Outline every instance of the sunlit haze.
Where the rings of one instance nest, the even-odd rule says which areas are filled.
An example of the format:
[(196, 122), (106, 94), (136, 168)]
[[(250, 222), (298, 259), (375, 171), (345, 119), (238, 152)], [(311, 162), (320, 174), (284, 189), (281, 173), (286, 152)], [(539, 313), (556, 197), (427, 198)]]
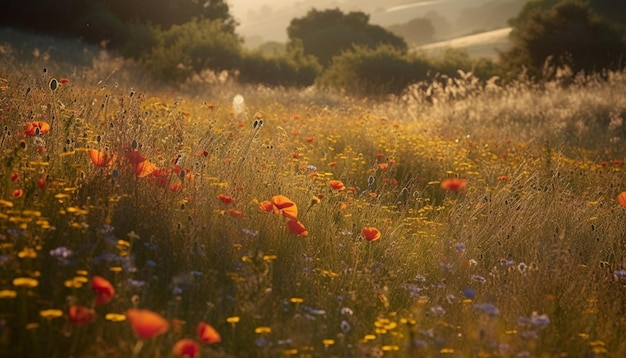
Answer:
[[(338, 8), (345, 12), (352, 11), (362, 11), (370, 15), (370, 23), (385, 26), (401, 24), (420, 17), (430, 17), (450, 24), (448, 33), (440, 33), (437, 39), (443, 40), (480, 30), (493, 30), (496, 26), (486, 23), (494, 20), (478, 19), (484, 22), (484, 29), (480, 29), (481, 24), (475, 20), (473, 24), (463, 23), (467, 18), (466, 13), (478, 8), (486, 3), (490, 3), (496, 6), (502, 3), (485, 0), (470, 1), (464, 0), (419, 0), (411, 2), (404, 0), (390, 0), (383, 3), (375, 0), (321, 0), (317, 1), (277, 0), (256, 1), (252, 0), (230, 0), (231, 12), (239, 22), (238, 33), (244, 37), (248, 45), (257, 44), (267, 41), (274, 41), (285, 42), (287, 38), (286, 29), (293, 18), (304, 16), (312, 7), (320, 10)], [(507, 23), (504, 16), (500, 19), (502, 24)]]

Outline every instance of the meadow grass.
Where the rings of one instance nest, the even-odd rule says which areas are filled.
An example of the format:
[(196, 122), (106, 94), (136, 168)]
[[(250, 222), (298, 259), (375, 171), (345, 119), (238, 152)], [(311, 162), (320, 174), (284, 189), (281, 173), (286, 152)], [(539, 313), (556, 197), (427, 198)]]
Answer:
[[(139, 75), (133, 65), (98, 53), (80, 67), (55, 59), (28, 58), (32, 52), (5, 45), (0, 73), (0, 120), (2, 124), (0, 180), (0, 350), (2, 356), (96, 357), (105, 356), (173, 356), (172, 349), (183, 337), (197, 342), (202, 356), (272, 357), (277, 356), (459, 356), (620, 356), (625, 354), (625, 211), (616, 198), (626, 188), (623, 150), (626, 79), (622, 73), (610, 73), (607, 79), (578, 79), (567, 85), (557, 82), (539, 86), (523, 80), (507, 85), (478, 83), (468, 75), (412, 89), (406, 96), (379, 102), (346, 98), (314, 91), (241, 87), (229, 82), (186, 84), (176, 91), (155, 86)], [(167, 319), (168, 327), (149, 339), (129, 319), (132, 308), (145, 308)], [(200, 321), (215, 327), (220, 339), (197, 334)], [(104, 278), (114, 289), (93, 289), (97, 277)], [(245, 100), (232, 106), (237, 93)]]

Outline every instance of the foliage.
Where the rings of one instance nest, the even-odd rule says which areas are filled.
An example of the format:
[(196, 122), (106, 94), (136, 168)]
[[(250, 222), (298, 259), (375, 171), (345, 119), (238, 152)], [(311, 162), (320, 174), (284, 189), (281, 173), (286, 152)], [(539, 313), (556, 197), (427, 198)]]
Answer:
[(338, 9), (319, 10), (311, 9), (305, 17), (293, 19), (287, 29), (290, 42), (301, 41), (305, 54), (316, 56), (322, 66), (328, 66), (333, 56), (337, 55), (355, 45), (371, 49), (383, 44), (389, 45), (401, 52), (405, 52), (407, 48), (405, 41), (400, 37), (391, 33), (380, 26), (369, 24), (369, 15), (362, 12), (352, 12), (345, 14)]
[(428, 58), (419, 53), (411, 54), (406, 54), (388, 46), (382, 46), (373, 50), (360, 47), (356, 47), (350, 51), (345, 51), (341, 55), (334, 57), (331, 65), (323, 73), (318, 82), (323, 87), (328, 87), (344, 91), (349, 95), (378, 97), (393, 94), (398, 95), (410, 85), (415, 83), (433, 79), (438, 75), (455, 76), (458, 70), (471, 72), (481, 80), (485, 80), (492, 76), (496, 70), (492, 62), (482, 59), (472, 60), (465, 51), (448, 49), (438, 57)]
[(216, 71), (231, 70), (237, 67), (241, 52), (241, 40), (235, 35), (222, 31), (222, 25), (220, 21), (201, 20), (197, 19), (181, 25), (173, 25), (170, 29), (160, 32), (156, 38), (157, 43), (143, 59), (149, 70), (159, 78), (170, 80), (183, 80), (195, 73), (208, 69)]
[(239, 74), (237, 79), (243, 83), (260, 84), (271, 86), (294, 86), (299, 87), (312, 85), (321, 71), (321, 67), (314, 57), (304, 55), (301, 47), (291, 46), (286, 53), (282, 54), (267, 55), (260, 52), (253, 52), (244, 55), (238, 68)]
[(234, 34), (237, 23), (230, 14), (227, 2), (220, 0), (209, 0), (201, 2), (192, 0), (100, 0), (93, 1), (71, 0), (61, 0), (53, 2), (34, 0), (7, 1), (0, 4), (0, 22), (8, 26), (45, 33), (60, 34), (84, 38), (95, 43), (105, 40), (111, 40), (113, 45), (122, 45), (125, 33), (122, 24), (136, 23), (149, 24), (163, 28), (168, 28), (172, 25), (185, 23), (195, 18), (221, 21), (223, 31)]
[(377, 96), (398, 93), (410, 84), (425, 79), (429, 70), (426, 60), (420, 57), (405, 54), (399, 50), (389, 46), (381, 46), (375, 49), (370, 49), (363, 47), (356, 47), (349, 51), (345, 51), (341, 55), (334, 57), (332, 63), (323, 74), (319, 81), (320, 85), (343, 90), (352, 95), (363, 96)]
[(624, 22), (626, 12), (618, 10), (610, 16), (606, 8), (599, 6), (605, 2), (575, 0), (547, 0), (528, 2), (517, 17), (511, 21), (513, 28), (511, 35), (513, 46), (510, 51), (504, 53), (502, 57), (503, 63), (514, 71), (523, 66), (527, 67), (532, 77), (546, 77), (542, 72), (546, 61), (550, 61), (549, 65), (558, 67), (569, 66), (575, 74), (580, 71), (592, 72), (604, 69), (621, 68), (626, 42)]
[[(567, 88), (556, 82), (477, 82), (468, 73), (398, 99), (380, 103), (337, 96), (329, 106), (326, 93), (222, 85), (220, 97), (208, 87), (201, 95), (148, 89), (133, 71), (105, 57), (83, 67), (57, 64), (54, 52), (48, 60), (18, 61), (3, 57), (4, 69), (0, 75), (0, 153), (0, 279), (1, 355), (9, 357), (254, 356), (444, 356), (624, 356), (626, 331), (625, 208), (626, 171), (623, 154), (626, 74), (607, 71), (605, 78), (580, 76)], [(43, 62), (48, 70), (33, 72)], [(606, 126), (596, 119), (607, 117)]]
[(228, 3), (223, 0), (208, 0), (204, 1), (190, 0), (107, 0), (106, 2), (111, 11), (121, 19), (126, 22), (134, 22), (149, 23), (162, 28), (167, 29), (173, 25), (180, 25), (190, 21), (195, 18), (206, 20), (217, 20), (221, 21), (221, 30), (234, 35), (237, 23), (230, 13), (230, 9)]

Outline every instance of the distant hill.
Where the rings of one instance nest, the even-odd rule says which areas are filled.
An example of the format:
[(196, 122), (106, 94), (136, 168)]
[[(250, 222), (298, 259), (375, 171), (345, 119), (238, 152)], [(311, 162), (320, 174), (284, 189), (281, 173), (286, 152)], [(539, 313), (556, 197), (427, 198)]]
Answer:
[(418, 47), (417, 49), (426, 51), (426, 53), (435, 55), (441, 52), (447, 48), (463, 49), (467, 51), (471, 57), (483, 57), (492, 59), (496, 59), (498, 55), (498, 50), (503, 51), (507, 50), (511, 45), (508, 36), (511, 31), (510, 27), (464, 36), (449, 40), (429, 44)]
[[(417, 18), (429, 16), (433, 14), (445, 18), (451, 25), (450, 31), (454, 34), (465, 34), (479, 30), (487, 30), (506, 25), (511, 12), (502, 13), (488, 10), (501, 8), (503, 3), (523, 3), (524, 0), (476, 0), (470, 2), (466, 0), (419, 0), (415, 1), (399, 0), (390, 0), (382, 3), (378, 0), (319, 0), (314, 2), (294, 1), (294, 5), (284, 5), (274, 8), (259, 2), (258, 7), (249, 9), (245, 16), (239, 15), (238, 19), (242, 24), (236, 29), (240, 35), (251, 40), (248, 45), (253, 43), (257, 44), (262, 41), (275, 41), (284, 42), (288, 40), (286, 30), (293, 18), (305, 16), (307, 12), (313, 8), (320, 9), (338, 8), (345, 12), (354, 11), (362, 11), (370, 15), (370, 23), (385, 27), (405, 23)], [(460, 18), (464, 19), (464, 27), (454, 26)], [(478, 18), (474, 20), (474, 15), (491, 19), (487, 22)], [(440, 34), (439, 38), (453, 36), (449, 34)], [(494, 25), (494, 21), (500, 25)]]

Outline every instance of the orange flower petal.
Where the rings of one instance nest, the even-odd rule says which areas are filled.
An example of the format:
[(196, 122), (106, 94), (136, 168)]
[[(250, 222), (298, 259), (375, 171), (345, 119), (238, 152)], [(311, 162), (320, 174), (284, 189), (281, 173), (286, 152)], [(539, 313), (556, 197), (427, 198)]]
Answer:
[(295, 235), (302, 236), (308, 236), (309, 233), (301, 222), (297, 220), (293, 219), (287, 222), (287, 227), (290, 233), (297, 234)]
[(35, 121), (27, 123), (26, 131), (25, 129), (24, 134), (30, 136), (42, 134), (47, 134), (50, 130), (50, 126), (47, 122), (39, 121)]
[(159, 169), (156, 165), (148, 160), (144, 160), (136, 165), (136, 169), (135, 170), (137, 177), (145, 177), (153, 173)]
[(283, 195), (276, 195), (271, 198), (271, 202), (279, 209), (282, 209), (295, 205), (295, 203), (285, 196)]
[(126, 315), (133, 331), (140, 339), (150, 339), (166, 332), (169, 328), (169, 324), (167, 320), (158, 313), (144, 309), (130, 309), (126, 311)]
[(195, 358), (200, 351), (200, 347), (196, 342), (191, 339), (185, 338), (187, 339), (181, 339), (177, 341), (174, 345), (172, 349), (172, 353), (176, 356), (180, 357), (184, 357)]
[(106, 279), (100, 276), (94, 276), (92, 279), (92, 290), (96, 291), (97, 294), (95, 302), (96, 307), (98, 307), (108, 303), (113, 299), (115, 293), (115, 289), (111, 283)]
[(98, 167), (109, 166), (113, 164), (116, 158), (115, 155), (110, 156), (106, 153), (98, 150), (96, 149), (89, 149), (88, 154), (93, 164)]
[(221, 343), (221, 337), (219, 333), (214, 327), (204, 322), (199, 322), (197, 327), (197, 331), (198, 337), (200, 341), (208, 344)]
[(296, 220), (298, 215), (297, 205), (292, 201), (283, 195), (276, 195), (271, 198), (271, 201), (275, 207), (282, 213), (282, 215), (290, 219)]
[(617, 197), (618, 201), (622, 207), (626, 208), (626, 191), (619, 193)]
[(361, 236), (362, 236), (368, 241), (375, 241), (380, 239), (381, 235), (380, 231), (377, 228), (373, 227), (364, 227), (361, 232)]

